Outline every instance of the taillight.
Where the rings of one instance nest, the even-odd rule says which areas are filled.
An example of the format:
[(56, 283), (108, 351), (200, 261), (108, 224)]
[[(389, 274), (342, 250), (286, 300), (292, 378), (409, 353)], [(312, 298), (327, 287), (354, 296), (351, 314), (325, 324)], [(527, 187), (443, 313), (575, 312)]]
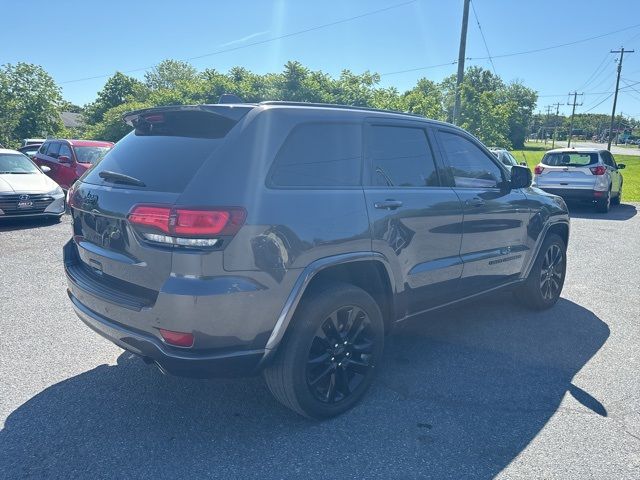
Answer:
[(606, 172), (606, 167), (602, 165), (599, 165), (595, 167), (590, 167), (590, 169), (593, 175), (604, 175)]
[(534, 170), (534, 174), (538, 175), (543, 173), (544, 169), (545, 168), (541, 165), (537, 165)]
[[(227, 236), (235, 234), (245, 221), (246, 213), (244, 209), (235, 207), (208, 209), (192, 209), (145, 205), (136, 205), (128, 216), (129, 221), (140, 230), (143, 237), (147, 240), (157, 243), (183, 246), (202, 247), (209, 247), (216, 246), (221, 239), (212, 236)], [(158, 231), (168, 235), (153, 233)]]
[(129, 219), (132, 224), (158, 229), (166, 233), (170, 233), (169, 224), (170, 226), (171, 209), (164, 207), (142, 206), (136, 206), (129, 215)]

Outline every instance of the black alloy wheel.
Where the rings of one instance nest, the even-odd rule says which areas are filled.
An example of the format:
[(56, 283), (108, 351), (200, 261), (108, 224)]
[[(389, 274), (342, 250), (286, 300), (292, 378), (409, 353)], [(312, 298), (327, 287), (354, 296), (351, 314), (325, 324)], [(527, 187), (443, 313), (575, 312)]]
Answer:
[(330, 314), (318, 329), (312, 342), (307, 362), (306, 373), (307, 384), (311, 392), (316, 399), (325, 403), (334, 403), (342, 401), (351, 395), (371, 372), (373, 366), (371, 362), (374, 354), (374, 340), (375, 336), (372, 331), (370, 318), (365, 311), (354, 305), (341, 306)]

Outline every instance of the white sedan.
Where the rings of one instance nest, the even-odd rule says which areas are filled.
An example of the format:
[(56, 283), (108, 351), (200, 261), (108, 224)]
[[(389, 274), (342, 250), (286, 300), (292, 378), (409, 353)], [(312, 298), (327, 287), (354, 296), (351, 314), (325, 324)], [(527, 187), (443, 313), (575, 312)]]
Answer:
[(47, 167), (38, 168), (28, 157), (17, 151), (6, 149), (0, 149), (0, 219), (7, 218), (41, 217), (60, 218), (65, 210), (65, 196), (63, 191), (52, 179), (45, 175)]

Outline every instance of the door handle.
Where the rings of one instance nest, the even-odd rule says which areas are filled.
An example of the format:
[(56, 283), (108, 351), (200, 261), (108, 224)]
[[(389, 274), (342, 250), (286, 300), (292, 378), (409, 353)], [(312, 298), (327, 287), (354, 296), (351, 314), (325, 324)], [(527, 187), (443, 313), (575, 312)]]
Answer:
[(474, 197), (474, 198), (466, 200), (465, 205), (469, 207), (480, 207), (485, 205), (485, 201), (482, 199), (478, 197)]
[(373, 206), (377, 209), (383, 209), (394, 210), (403, 206), (403, 202), (398, 200), (390, 199), (386, 199), (386, 200), (379, 202), (375, 202)]

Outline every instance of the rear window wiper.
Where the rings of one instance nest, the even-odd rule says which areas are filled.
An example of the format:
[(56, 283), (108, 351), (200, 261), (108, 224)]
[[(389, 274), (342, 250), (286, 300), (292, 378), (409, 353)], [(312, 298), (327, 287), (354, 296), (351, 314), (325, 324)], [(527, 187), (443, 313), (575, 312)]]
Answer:
[(99, 177), (105, 180), (110, 181), (114, 183), (119, 183), (132, 185), (137, 186), (144, 187), (147, 185), (140, 180), (134, 177), (120, 173), (106, 170), (99, 172)]

